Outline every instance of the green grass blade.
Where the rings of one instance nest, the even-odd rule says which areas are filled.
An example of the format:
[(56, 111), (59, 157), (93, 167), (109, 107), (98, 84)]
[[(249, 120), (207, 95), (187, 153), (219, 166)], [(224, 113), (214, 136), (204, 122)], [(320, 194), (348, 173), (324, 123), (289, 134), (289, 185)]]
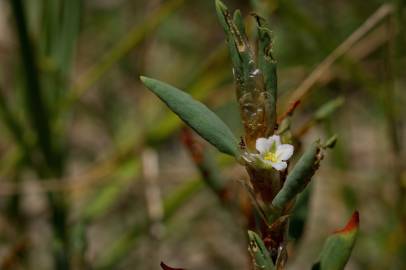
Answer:
[(19, 122), (18, 122), (16, 117), (15, 117), (7, 103), (6, 97), (4, 95), (1, 88), (0, 89), (0, 116), (3, 120), (3, 124), (5, 125), (15, 141), (18, 146), (22, 149), (28, 149), (28, 144), (25, 140), (23, 136), (23, 128)]
[(60, 168), (59, 160), (55, 156), (52, 145), (52, 140), (49, 117), (48, 111), (43, 98), (43, 94), (41, 90), (39, 79), (39, 75), (36, 58), (35, 51), (29, 38), (27, 27), (27, 23), (23, 4), (21, 0), (10, 0), (12, 9), (16, 23), (18, 37), (20, 45), (20, 50), (25, 78), (25, 99), (27, 106), (27, 112), (26, 112), (35, 131), (39, 146), (47, 163), (51, 169), (59, 170)]
[(60, 16), (59, 12), (61, 5), (61, 0), (42, 0), (42, 11), (41, 18), (42, 16), (41, 26), (41, 30), (40, 49), (44, 55), (50, 55), (54, 52), (56, 43), (60, 34), (59, 29), (60, 31)]
[(75, 47), (76, 41), (79, 35), (81, 15), (82, 4), (82, 0), (65, 0), (63, 3), (63, 11), (61, 27), (61, 33), (58, 45), (58, 64), (61, 70), (61, 73), (66, 76), (70, 69)]
[(77, 84), (70, 89), (70, 94), (62, 105), (60, 110), (66, 110), (73, 103), (82, 96), (84, 92), (98, 81), (108, 71), (117, 63), (129, 53), (130, 53), (132, 49), (141, 43), (148, 35), (152, 31), (158, 27), (163, 21), (187, 0), (170, 0), (162, 4), (160, 8), (150, 14), (148, 18), (140, 25), (135, 26), (133, 29), (108, 52), (101, 58), (100, 62), (93, 66), (79, 79)]
[[(116, 269), (117, 264), (125, 258), (134, 246), (139, 236), (148, 229), (149, 224), (146, 218), (141, 222), (136, 225), (129, 231), (128, 231), (119, 238), (109, 247), (106, 250), (102, 255), (100, 260), (94, 269)], [(164, 200), (163, 204), (164, 210), (164, 222), (167, 222), (176, 212), (183, 205), (197, 193), (203, 186), (204, 182), (199, 179), (187, 182), (181, 186)]]

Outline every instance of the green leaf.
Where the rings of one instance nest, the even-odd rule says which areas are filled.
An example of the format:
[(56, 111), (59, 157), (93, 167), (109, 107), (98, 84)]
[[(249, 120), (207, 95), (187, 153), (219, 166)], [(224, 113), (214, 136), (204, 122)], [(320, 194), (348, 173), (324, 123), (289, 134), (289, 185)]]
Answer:
[(275, 267), (270, 256), (269, 252), (265, 246), (265, 245), (260, 237), (254, 232), (249, 230), (248, 233), (249, 241), (249, 248), (248, 248), (252, 258), (256, 270), (271, 270), (275, 269)]
[(338, 138), (337, 134), (334, 134), (333, 136), (328, 139), (327, 140), (325, 143), (323, 143), (322, 147), (326, 149), (327, 148), (334, 148), (335, 144), (336, 145)]
[[(260, 50), (258, 54), (258, 63), (247, 36), (242, 16), (239, 10), (235, 11), (233, 16), (224, 4), (220, 0), (216, 0), (216, 9), (218, 17), (226, 35), (229, 51), (233, 65), (233, 73), (236, 86), (236, 96), (240, 105), (242, 121), (249, 124), (244, 125), (246, 135), (246, 140), (249, 148), (253, 147), (251, 142), (257, 138), (250, 138), (252, 134), (262, 134), (259, 136), (266, 137), (272, 134), (275, 128), (276, 116), (276, 63), (271, 56), (271, 38), (268, 30), (264, 28), (259, 31), (260, 40), (259, 44)], [(251, 106), (255, 103), (255, 109), (264, 113), (265, 117), (258, 119), (252, 118), (252, 111), (244, 109)], [(267, 129), (263, 132), (257, 128), (263, 125)]]
[(289, 237), (293, 239), (292, 243), (296, 246), (300, 243), (305, 231), (305, 227), (308, 220), (311, 196), (312, 194), (312, 185), (309, 185), (302, 193), (298, 195), (295, 205), (292, 211), (292, 215), (290, 216), (289, 225)]
[(216, 9), (219, 20), (225, 32), (230, 55), (233, 65), (234, 76), (237, 86), (237, 97), (238, 99), (246, 93), (250, 92), (255, 85), (255, 81), (252, 74), (256, 69), (253, 52), (252, 52), (246, 35), (242, 16), (239, 10), (235, 11), (233, 18), (230, 12), (226, 6), (219, 0), (216, 0)]
[(312, 269), (327, 270), (343, 270), (350, 256), (357, 237), (359, 225), (359, 216), (358, 212), (354, 212), (351, 218), (347, 224), (344, 228), (335, 232), (330, 236), (327, 239), (321, 252), (319, 261), (314, 265)]
[(148, 88), (154, 93), (174, 112), (189, 126), (221, 152), (237, 157), (239, 153), (238, 148), (238, 142), (232, 132), (220, 118), (203, 104), (195, 100), (188, 94), (172, 86), (154, 79), (141, 76), (141, 80), (147, 88)]
[(339, 97), (337, 98), (332, 100), (326, 103), (318, 109), (315, 113), (314, 117), (316, 121), (321, 121), (327, 118), (343, 105), (345, 101), (343, 97)]
[(60, 32), (57, 39), (59, 48), (58, 49), (58, 55), (57, 55), (60, 68), (64, 74), (68, 73), (72, 63), (73, 55), (74, 55), (76, 42), (79, 34), (82, 9), (83, 2), (80, 0), (69, 0), (63, 2), (63, 12), (61, 15), (61, 26)]
[(276, 123), (276, 114), (277, 92), (277, 64), (276, 60), (272, 57), (272, 48), (273, 48), (271, 32), (267, 27), (264, 19), (257, 15), (255, 15), (257, 20), (258, 44), (258, 56), (259, 68), (263, 71), (265, 89), (268, 95), (270, 110), (271, 124), (273, 129)]
[(230, 17), (230, 14), (227, 8), (221, 1), (217, 0), (215, 1), (217, 16), (218, 14), (219, 21), (225, 32), (226, 36), (227, 43), (231, 59), (235, 70), (238, 74), (242, 74), (242, 64), (241, 60), (240, 55), (237, 48), (237, 44), (235, 43), (235, 39), (233, 33), (236, 30), (232, 30), (233, 23)]
[(241, 37), (247, 37), (245, 28), (244, 23), (244, 21), (240, 10), (235, 10), (233, 16), (233, 22), (236, 27), (238, 30)]
[(319, 160), (318, 155), (320, 148), (319, 143), (315, 141), (311, 146), (302, 156), (294, 167), (290, 174), (288, 176), (282, 188), (275, 197), (272, 202), (272, 206), (277, 210), (280, 211), (299, 193), (305, 188), (317, 169)]

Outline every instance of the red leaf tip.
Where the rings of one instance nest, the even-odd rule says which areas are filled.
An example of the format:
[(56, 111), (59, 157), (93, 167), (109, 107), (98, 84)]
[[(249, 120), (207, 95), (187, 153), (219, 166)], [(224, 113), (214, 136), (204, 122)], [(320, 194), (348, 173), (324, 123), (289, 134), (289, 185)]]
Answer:
[(355, 211), (350, 219), (344, 228), (341, 229), (334, 232), (335, 233), (346, 233), (350, 232), (355, 229), (358, 228), (359, 224), (359, 212), (357, 211)]
[(173, 268), (166, 265), (165, 263), (161, 262), (160, 265), (163, 270), (183, 270), (185, 269), (177, 268)]

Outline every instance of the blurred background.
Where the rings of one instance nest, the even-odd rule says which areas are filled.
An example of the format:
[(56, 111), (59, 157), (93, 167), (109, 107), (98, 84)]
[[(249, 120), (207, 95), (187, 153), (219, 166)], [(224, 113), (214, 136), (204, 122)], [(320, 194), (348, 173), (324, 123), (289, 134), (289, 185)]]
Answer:
[[(248, 263), (244, 224), (237, 201), (245, 195), (241, 181), (247, 178), (244, 169), (229, 158), (218, 153), (185, 128), (173, 113), (140, 84), (139, 75), (146, 75), (169, 83), (188, 92), (214, 110), (233, 130), (238, 137), (242, 134), (235, 97), (231, 66), (222, 30), (215, 13), (214, 0), (0, 0), (0, 269), (159, 269), (159, 262), (188, 269), (248, 269)], [(246, 18), (248, 34), (254, 36), (252, 11), (268, 19), (274, 35), (274, 56), (278, 60), (279, 100), (278, 109), (281, 114), (298, 98), (302, 101), (292, 117), (292, 132), (303, 148), (316, 139), (338, 134), (337, 146), (328, 152), (308, 191), (300, 199), (292, 222), (289, 269), (310, 269), (329, 233), (343, 226), (355, 209), (360, 211), (361, 229), (353, 254), (346, 269), (406, 269), (406, 168), (403, 133), (406, 99), (405, 0), (360, 0), (226, 0), (230, 10), (240, 8)], [(205, 153), (217, 183), (213, 183), (191, 157), (192, 144)]]

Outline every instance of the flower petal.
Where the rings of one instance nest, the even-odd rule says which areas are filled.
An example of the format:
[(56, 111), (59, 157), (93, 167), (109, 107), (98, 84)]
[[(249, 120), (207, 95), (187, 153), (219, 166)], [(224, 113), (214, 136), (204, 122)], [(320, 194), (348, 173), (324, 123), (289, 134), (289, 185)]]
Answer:
[(281, 171), (287, 168), (287, 163), (282, 161), (282, 162), (273, 163), (272, 166), (275, 169), (279, 171)]
[(278, 146), (276, 152), (277, 160), (280, 161), (285, 161), (287, 160), (293, 155), (294, 149), (293, 145), (287, 144), (283, 144)]
[(275, 141), (275, 145), (278, 146), (281, 144), (280, 136), (276, 135), (272, 135), (274, 136), (270, 136), (268, 139), (268, 140), (270, 143), (271, 146)]
[(262, 138), (258, 138), (256, 141), (256, 147), (257, 151), (261, 154), (263, 154), (269, 151), (272, 144), (272, 141), (268, 140), (270, 139)]

